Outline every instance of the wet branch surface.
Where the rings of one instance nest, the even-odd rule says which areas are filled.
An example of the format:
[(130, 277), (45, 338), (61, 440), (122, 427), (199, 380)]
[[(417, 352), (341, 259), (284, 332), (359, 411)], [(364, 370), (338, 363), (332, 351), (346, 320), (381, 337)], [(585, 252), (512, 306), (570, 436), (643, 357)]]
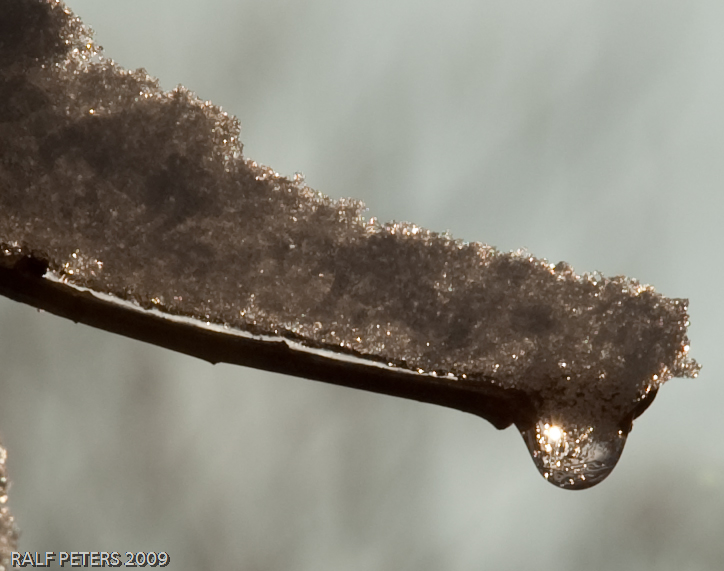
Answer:
[(284, 341), (262, 341), (249, 339), (163, 318), (147, 312), (137, 311), (99, 298), (88, 292), (78, 290), (64, 284), (43, 279), (48, 262), (28, 256), (0, 258), (0, 295), (70, 320), (198, 358), (213, 364), (224, 363), (234, 364), (448, 407), (480, 416), (500, 430), (511, 425), (528, 426), (535, 422), (534, 409), (529, 397), (521, 392), (472, 381), (458, 381), (454, 383), (412, 373), (328, 358), (319, 355), (292, 350)]

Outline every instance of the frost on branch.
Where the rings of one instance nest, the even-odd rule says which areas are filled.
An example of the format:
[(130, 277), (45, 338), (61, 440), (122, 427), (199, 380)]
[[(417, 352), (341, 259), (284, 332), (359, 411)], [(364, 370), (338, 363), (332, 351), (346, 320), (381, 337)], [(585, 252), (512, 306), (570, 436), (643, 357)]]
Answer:
[(363, 204), (351, 199), (334, 200), (243, 157), (237, 120), (183, 88), (165, 93), (144, 70), (126, 71), (104, 57), (86, 29), (59, 1), (26, 0), (16, 4), (2, 24), (11, 31), (0, 46), (0, 243), (0, 292), (72, 318), (214, 361), (225, 360), (449, 406), (481, 415), (500, 427), (517, 424), (543, 476), (562, 487), (587, 487), (606, 476), (617, 460), (633, 419), (648, 405), (661, 384), (673, 376), (694, 376), (699, 367), (688, 356), (686, 301), (667, 298), (629, 278), (576, 274), (566, 263), (552, 264), (522, 251), (504, 254), (487, 245), (460, 241), (407, 223), (381, 223), (363, 218)]

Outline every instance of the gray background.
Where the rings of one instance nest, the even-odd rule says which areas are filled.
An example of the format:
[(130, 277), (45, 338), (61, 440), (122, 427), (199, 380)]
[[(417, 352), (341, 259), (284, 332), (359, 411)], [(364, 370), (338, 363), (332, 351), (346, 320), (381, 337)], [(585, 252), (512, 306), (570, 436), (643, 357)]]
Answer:
[(245, 155), (290, 176), (302, 170), (309, 185), (334, 197), (360, 197), (380, 220), (406, 220), (508, 250), (526, 246), (537, 256), (570, 262), (577, 270), (629, 275), (655, 285), (665, 296), (690, 298), (692, 353), (705, 367), (698, 380), (671, 380), (635, 427), (619, 465), (605, 483), (583, 493), (558, 490), (540, 478), (516, 430), (497, 431), (480, 419), (454, 411), (237, 367), (210, 365), (0, 300), (0, 432), (9, 450), (12, 508), (22, 531), (21, 550), (168, 550), (174, 569), (314, 570), (621, 569), (720, 570), (724, 565), (724, 465), (721, 366), (721, 192), (724, 175), (724, 3), (714, 0), (617, 2), (505, 0), (415, 2), (410, 0), (153, 0), (70, 0), (68, 5), (96, 29), (98, 42), (125, 68), (146, 67), (167, 89), (181, 83), (241, 118)]

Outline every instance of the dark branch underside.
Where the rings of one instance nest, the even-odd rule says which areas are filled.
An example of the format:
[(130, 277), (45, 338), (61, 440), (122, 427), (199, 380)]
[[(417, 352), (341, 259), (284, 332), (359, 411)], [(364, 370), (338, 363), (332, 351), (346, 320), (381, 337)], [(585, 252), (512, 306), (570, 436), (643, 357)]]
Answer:
[(0, 259), (0, 294), (14, 300), (83, 324), (169, 349), (210, 362), (235, 364), (448, 407), (483, 417), (500, 430), (514, 423), (520, 427), (532, 424), (535, 419), (533, 406), (528, 396), (514, 389), (504, 389), (487, 382), (443, 379), (401, 370), (346, 361), (291, 349), (284, 341), (267, 341), (246, 338), (164, 318), (142, 310), (137, 310), (105, 300), (71, 286), (43, 278), (47, 264), (32, 257), (14, 258)]

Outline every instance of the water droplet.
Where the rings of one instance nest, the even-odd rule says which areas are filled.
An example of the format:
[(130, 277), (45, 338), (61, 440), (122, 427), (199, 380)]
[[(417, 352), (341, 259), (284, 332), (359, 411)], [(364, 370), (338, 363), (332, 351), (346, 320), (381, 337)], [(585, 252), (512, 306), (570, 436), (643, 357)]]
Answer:
[(585, 489), (598, 483), (609, 475), (619, 460), (626, 440), (626, 435), (620, 430), (600, 432), (591, 426), (570, 425), (549, 420), (537, 422), (533, 427), (521, 433), (537, 468), (546, 480), (559, 487), (566, 489)]

